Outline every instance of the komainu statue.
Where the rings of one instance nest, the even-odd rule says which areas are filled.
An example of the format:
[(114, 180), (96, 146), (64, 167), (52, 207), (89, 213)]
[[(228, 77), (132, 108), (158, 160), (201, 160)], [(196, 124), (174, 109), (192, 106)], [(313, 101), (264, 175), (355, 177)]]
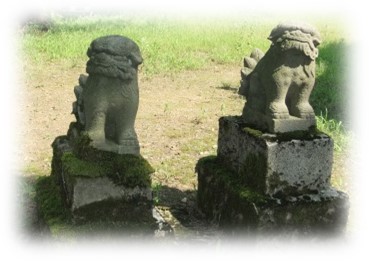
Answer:
[(92, 145), (98, 149), (115, 152), (121, 154), (139, 154), (139, 144), (134, 127), (139, 101), (139, 93), (137, 77), (138, 66), (143, 62), (139, 48), (135, 42), (128, 38), (116, 35), (111, 35), (95, 39), (91, 44), (87, 52), (89, 58), (86, 70), (89, 76), (81, 75), (79, 81), (79, 86), (74, 87), (77, 100), (73, 105), (73, 112), (76, 116), (78, 122), (88, 134), (92, 141)]
[(309, 98), (315, 82), (315, 60), (318, 55), (318, 51), (317, 47), (321, 42), (321, 38), (319, 32), (308, 24), (286, 22), (288, 23), (282, 23), (275, 27), (268, 38), (272, 43), (268, 51), (264, 54), (258, 49), (253, 50), (250, 56), (244, 58), (244, 67), (241, 71), (241, 87), (238, 93), (245, 96), (247, 100), (242, 115), (245, 121), (255, 127), (272, 133), (293, 131), (298, 130), (307, 130), (316, 124), (314, 111), (309, 102)]

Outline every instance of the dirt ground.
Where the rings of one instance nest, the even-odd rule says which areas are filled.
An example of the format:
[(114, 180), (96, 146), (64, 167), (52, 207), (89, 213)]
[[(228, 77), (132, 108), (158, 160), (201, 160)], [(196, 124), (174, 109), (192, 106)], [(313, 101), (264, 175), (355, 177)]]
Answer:
[[(161, 187), (159, 202), (162, 206), (164, 213), (166, 207), (180, 206), (185, 210), (194, 209), (187, 206), (195, 203), (195, 192), (197, 185), (197, 179), (194, 169), (197, 161), (202, 157), (212, 154), (216, 154), (219, 117), (226, 115), (240, 115), (245, 101), (237, 93), (240, 76), (240, 66), (215, 65), (205, 70), (189, 71), (171, 75), (161, 75), (148, 78), (139, 72), (140, 103), (136, 122), (136, 129), (141, 147), (141, 153), (156, 170), (153, 176), (153, 182)], [(24, 69), (22, 92), (23, 105), (20, 112), (22, 120), (20, 128), (20, 142), (21, 146), (18, 152), (21, 160), (20, 171), (24, 177), (31, 177), (50, 174), (52, 154), (51, 144), (55, 137), (66, 134), (70, 123), (75, 120), (72, 110), (72, 103), (75, 99), (73, 89), (78, 83), (79, 74), (85, 73), (85, 64), (60, 62), (41, 65), (26, 63)], [(345, 177), (346, 168), (345, 156), (336, 158), (333, 176), (338, 177), (340, 189), (348, 191), (348, 181)], [(200, 227), (205, 224), (196, 224)], [(192, 214), (186, 213), (188, 217)]]
[[(136, 120), (136, 131), (138, 135), (141, 147), (141, 153), (153, 166), (157, 171), (153, 180), (168, 185), (175, 185), (182, 189), (193, 189), (195, 180), (194, 173), (181, 173), (176, 167), (186, 168), (191, 160), (191, 172), (197, 160), (202, 156), (212, 153), (216, 153), (218, 118), (223, 115), (237, 115), (241, 113), (244, 101), (236, 94), (239, 77), (239, 67), (221, 66), (215, 66), (211, 69), (188, 72), (166, 76), (154, 76), (149, 79), (139, 75), (140, 101), (138, 114)], [(24, 103), (22, 114), (25, 115), (20, 137), (24, 138), (21, 143), (22, 147), (21, 156), (23, 160), (25, 174), (49, 175), (50, 171), (50, 163), (52, 155), (51, 144), (55, 137), (66, 134), (70, 123), (75, 120), (71, 113), (72, 103), (75, 99), (73, 87), (78, 84), (78, 76), (84, 72), (85, 64), (69, 68), (68, 64), (48, 64), (47, 69), (36, 67), (28, 67), (26, 75), (31, 75), (25, 80), (24, 93)], [(177, 177), (167, 171), (174, 170), (185, 177)], [(179, 159), (183, 159), (188, 162), (181, 163)], [(180, 166), (170, 166), (172, 162)]]

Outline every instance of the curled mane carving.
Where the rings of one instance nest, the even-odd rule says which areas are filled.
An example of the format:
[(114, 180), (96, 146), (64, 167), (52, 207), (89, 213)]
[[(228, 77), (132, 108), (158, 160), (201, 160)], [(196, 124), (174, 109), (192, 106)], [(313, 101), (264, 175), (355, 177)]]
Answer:
[[(107, 77), (118, 78), (122, 80), (132, 80), (137, 71), (138, 65), (142, 63), (143, 60), (140, 53), (139, 47), (131, 40), (122, 36), (113, 35), (113, 36), (98, 38), (92, 42), (87, 52), (89, 59), (86, 70), (88, 74), (92, 75), (95, 74), (102, 75)], [(111, 42), (115, 43), (112, 46)]]

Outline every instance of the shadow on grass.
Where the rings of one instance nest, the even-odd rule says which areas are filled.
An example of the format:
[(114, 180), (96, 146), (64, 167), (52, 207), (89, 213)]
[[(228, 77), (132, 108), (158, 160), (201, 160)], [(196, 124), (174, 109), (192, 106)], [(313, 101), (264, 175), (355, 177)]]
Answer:
[[(60, 189), (55, 183), (53, 177), (49, 176), (23, 176), (17, 178), (18, 192), (18, 196), (17, 201), (21, 209), (21, 217), (19, 221), (22, 232), (21, 237), (30, 240), (36, 239), (41, 240), (59, 239), (63, 240), (78, 239), (91, 239), (98, 238), (105, 239), (133, 237), (141, 239), (148, 239), (154, 237), (156, 228), (150, 225), (137, 224), (125, 221), (110, 220), (95, 220), (78, 223), (74, 222), (64, 205)], [(166, 222), (176, 229), (185, 239), (194, 235), (198, 236), (201, 231), (205, 233), (209, 227), (207, 222), (197, 208), (196, 199), (196, 190), (191, 190), (183, 191), (178, 189), (166, 186), (162, 186), (156, 193), (159, 199), (156, 205), (158, 209), (166, 208), (170, 213), (170, 217), (164, 217)]]
[(347, 86), (348, 84), (348, 70), (350, 61), (347, 59), (349, 50), (349, 46), (343, 41), (331, 42), (321, 46), (319, 49), (319, 56), (317, 59), (316, 80), (316, 84), (311, 94), (310, 101), (315, 111), (316, 115), (326, 115), (328, 119), (332, 119), (346, 123), (349, 121), (349, 117), (347, 107), (350, 101), (348, 99), (349, 95)]
[(17, 222), (19, 226), (21, 237), (26, 239), (35, 238), (41, 239), (52, 235), (49, 228), (40, 214), (36, 200), (36, 184), (40, 177), (35, 175), (29, 175), (27, 176), (17, 176), (16, 179), (17, 190), (16, 197), (16, 205), (17, 203), (19, 208), (18, 211)]

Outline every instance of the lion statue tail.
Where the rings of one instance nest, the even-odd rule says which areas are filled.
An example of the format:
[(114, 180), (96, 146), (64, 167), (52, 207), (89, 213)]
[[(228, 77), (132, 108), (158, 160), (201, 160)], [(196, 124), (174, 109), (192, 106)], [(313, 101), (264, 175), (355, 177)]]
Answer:
[(250, 56), (248, 56), (244, 57), (244, 66), (241, 70), (241, 85), (239, 89), (238, 94), (245, 96), (247, 98), (249, 90), (249, 85), (250, 79), (249, 81), (249, 76), (255, 68), (257, 64), (264, 55), (264, 54), (260, 49), (256, 48), (251, 52)]
[(72, 114), (74, 114), (78, 123), (80, 123), (83, 127), (85, 124), (85, 119), (83, 101), (83, 88), (85, 87), (87, 80), (88, 76), (81, 74), (79, 78), (79, 85), (74, 87), (74, 92), (76, 97), (76, 101), (74, 102), (73, 103)]

